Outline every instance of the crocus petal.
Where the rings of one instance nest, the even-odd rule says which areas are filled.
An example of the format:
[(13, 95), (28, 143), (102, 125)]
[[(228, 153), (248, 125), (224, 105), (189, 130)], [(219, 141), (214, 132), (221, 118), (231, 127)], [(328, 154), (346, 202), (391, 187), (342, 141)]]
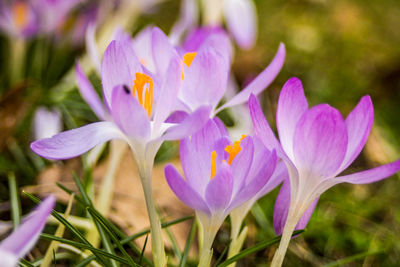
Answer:
[(194, 133), (203, 127), (209, 118), (211, 108), (208, 106), (204, 107), (201, 107), (196, 110), (185, 118), (181, 123), (175, 126), (170, 127), (165, 133), (162, 137), (163, 140), (178, 140), (190, 135)]
[(147, 139), (150, 135), (151, 130), (148, 115), (143, 107), (139, 103), (129, 90), (127, 92), (123, 86), (119, 86), (114, 89), (112, 97), (112, 115), (115, 121), (124, 132), (128, 135), (140, 140)]
[(249, 0), (230, 0), (228, 1), (224, 1), (224, 14), (229, 31), (233, 34), (234, 38), (238, 45), (242, 48), (247, 49), (251, 48), (254, 44), (256, 36), (257, 29), (256, 20), (256, 9), (253, 1)]
[(301, 117), (308, 109), (308, 104), (304, 94), (304, 92), (301, 81), (297, 78), (292, 78), (287, 81), (283, 87), (279, 97), (277, 111), (276, 115), (277, 127), (281, 143), (283, 148), (288, 156), (293, 160), (293, 141), (295, 129), (297, 124)]
[(270, 150), (275, 149), (280, 152), (280, 144), (265, 117), (263, 113), (259, 103), (256, 97), (252, 93), (250, 97), (248, 102), (251, 117), (256, 135), (260, 138), (264, 145)]
[(125, 42), (121, 42), (114, 40), (108, 46), (104, 53), (101, 69), (101, 74), (103, 86), (103, 91), (106, 103), (110, 105), (112, 101), (112, 95), (113, 89), (117, 86), (121, 85), (125, 85), (130, 88), (132, 85), (135, 73), (138, 72), (142, 72), (142, 69), (138, 60), (135, 55), (133, 50), (131, 46), (126, 44)]
[[(273, 219), (274, 229), (277, 235), (281, 235), (285, 226), (288, 214), (290, 203), (291, 198), (290, 191), (290, 184), (289, 179), (286, 179), (283, 184), (279, 193), (275, 204), (274, 211)], [(303, 214), (296, 226), (295, 230), (303, 229), (306, 227), (320, 197), (316, 197), (307, 209)]]
[(193, 110), (203, 105), (209, 105), (215, 108), (223, 96), (226, 88), (229, 69), (229, 62), (226, 62), (226, 58), (211, 47), (202, 51), (198, 52), (192, 63), (189, 67), (184, 66), (184, 78), (181, 90), (181, 99)]
[(133, 44), (133, 48), (142, 65), (146, 67), (149, 70), (155, 74), (156, 70), (153, 59), (152, 50), (152, 36), (153, 26), (147, 26), (142, 30), (134, 37)]
[(154, 118), (154, 129), (157, 130), (161, 123), (165, 121), (170, 114), (174, 107), (177, 97), (181, 83), (181, 66), (180, 61), (178, 56), (171, 58), (168, 69), (161, 87), (161, 91), (159, 96), (155, 107)]
[(211, 158), (212, 146), (221, 136), (220, 131), (214, 121), (210, 119), (204, 126), (203, 128), (192, 135), (191, 138), (186, 138), (181, 141), (180, 146), (180, 156), (181, 162), (187, 181), (192, 188), (196, 188), (201, 195), (204, 195), (205, 188), (209, 181), (211, 173)]
[(234, 177), (233, 193), (231, 194), (235, 195), (238, 191), (244, 184), (252, 164), (254, 152), (254, 146), (253, 139), (249, 136), (248, 136), (242, 140), (240, 144), (241, 150), (236, 156), (233, 160), (231, 164), (231, 170)]
[(281, 43), (277, 52), (274, 58), (271, 62), (268, 67), (267, 67), (248, 85), (239, 93), (234, 97), (228, 101), (223, 105), (217, 109), (216, 113), (228, 107), (229, 107), (244, 103), (248, 100), (251, 94), (255, 94), (256, 95), (260, 93), (270, 85), (275, 78), (279, 73), (283, 65), (285, 58), (285, 46)]
[(205, 198), (208, 205), (212, 211), (220, 211), (226, 209), (231, 199), (233, 187), (233, 177), (228, 164), (225, 161), (220, 167), (216, 174), (208, 184), (205, 193)]
[(265, 159), (265, 164), (260, 170), (255, 177), (251, 179), (251, 181), (240, 189), (237, 194), (232, 201), (231, 206), (230, 204), (229, 210), (233, 209), (239, 206), (253, 198), (267, 183), (273, 173), (275, 169), (278, 158), (277, 158), (275, 150), (270, 153), (269, 157)]
[(92, 85), (82, 70), (79, 63), (77, 63), (75, 68), (76, 72), (76, 77), (79, 91), (84, 99), (92, 109), (94, 112), (100, 119), (105, 120), (105, 116), (106, 112), (102, 103), (100, 99)]
[(345, 157), (341, 166), (338, 173), (342, 170), (346, 169), (355, 159), (359, 154), (364, 146), (368, 137), (373, 123), (374, 115), (373, 107), (372, 102), (370, 96), (367, 95), (362, 98), (358, 104), (353, 110), (347, 117), (345, 121), (347, 129), (348, 137), (348, 145)]
[(285, 164), (283, 161), (280, 161), (276, 166), (274, 173), (271, 176), (267, 183), (259, 192), (257, 198), (259, 198), (265, 195), (271, 191), (280, 184), (286, 179), (288, 179), (289, 175)]
[(210, 214), (210, 211), (206, 203), (194, 189), (186, 183), (182, 177), (173, 166), (169, 164), (164, 168), (166, 179), (171, 189), (180, 200), (190, 207), (196, 210), (199, 210), (208, 214)]
[(31, 149), (37, 154), (48, 159), (66, 159), (78, 156), (86, 152), (97, 145), (112, 139), (124, 139), (124, 136), (115, 124), (111, 122), (97, 122), (75, 129), (63, 132), (52, 137), (36, 141), (31, 144)]
[(61, 114), (57, 109), (49, 110), (43, 107), (39, 107), (36, 111), (34, 115), (34, 135), (36, 139), (49, 138), (58, 133), (62, 131), (62, 125)]
[(152, 50), (153, 58), (157, 72), (159, 75), (164, 76), (168, 68), (171, 57), (175, 51), (174, 47), (173, 47), (168, 38), (158, 27), (154, 27), (152, 33)]
[(343, 160), (347, 147), (347, 130), (343, 119), (339, 111), (326, 104), (322, 104), (312, 108), (301, 117), (295, 129), (293, 145), (294, 161), (295, 165), (300, 172), (304, 171), (307, 176), (315, 176), (319, 178), (325, 178), (329, 177), (337, 171)]
[(340, 180), (341, 182), (345, 182), (355, 184), (366, 184), (382, 180), (394, 174), (400, 170), (400, 160), (397, 160), (397, 161), (387, 164), (371, 169), (365, 171), (354, 173), (349, 175), (341, 176), (333, 179), (335, 180)]
[(98, 74), (102, 73), (101, 72), (100, 54), (97, 47), (95, 37), (96, 27), (95, 23), (90, 23), (87, 28), (85, 36), (85, 40), (87, 49), (90, 59)]
[(229, 133), (223, 122), (218, 117), (214, 117), (213, 120), (218, 127), (222, 136), (229, 136)]
[(0, 247), (0, 251), (6, 251), (15, 255), (19, 258), (21, 258), (30, 251), (36, 242), (46, 223), (47, 219), (53, 208), (55, 203), (55, 196), (49, 196), (24, 220), (22, 224), (18, 226), (12, 234), (8, 236), (5, 240), (1, 242)]

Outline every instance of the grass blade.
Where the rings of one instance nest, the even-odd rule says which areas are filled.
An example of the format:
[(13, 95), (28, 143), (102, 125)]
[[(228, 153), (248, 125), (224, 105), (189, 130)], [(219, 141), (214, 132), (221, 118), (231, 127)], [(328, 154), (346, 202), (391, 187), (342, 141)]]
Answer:
[(195, 219), (192, 224), (190, 232), (186, 241), (184, 250), (180, 260), (179, 267), (184, 267), (186, 264), (186, 262), (189, 250), (193, 242), (196, 233), (197, 227), (197, 223)]
[(365, 258), (367, 256), (378, 254), (380, 254), (384, 252), (384, 250), (373, 250), (375, 251), (370, 251), (364, 252), (348, 257), (338, 260), (334, 262), (329, 263), (325, 265), (322, 266), (325, 267), (332, 267), (341, 266), (345, 264), (349, 263), (353, 261)]
[[(254, 246), (246, 249), (244, 250), (220, 264), (216, 267), (224, 267), (241, 259), (247, 256), (263, 249), (267, 248), (267, 247), (279, 242), (281, 239), (281, 235), (270, 240), (265, 241), (261, 242)], [(305, 231), (303, 230), (299, 230), (294, 232), (292, 236), (293, 236), (297, 235)]]
[[(66, 227), (72, 233), (82, 242), (87, 246), (93, 249), (93, 246), (87, 240), (82, 233), (78, 230), (72, 225), (62, 216), (57, 212), (54, 209), (51, 214), (54, 217)], [(37, 204), (40, 204), (41, 201), (35, 196), (25, 191), (23, 191), (24, 194)], [(100, 254), (93, 252), (95, 254), (99, 261), (100, 261), (106, 266), (108, 266), (103, 256)]]
[(13, 172), (8, 173), (8, 180), (10, 195), (11, 210), (11, 214), (14, 230), (20, 223), (21, 209), (19, 197), (18, 192), (18, 188), (16, 180), (16, 178)]
[(144, 254), (144, 253), (147, 243), (148, 239), (148, 235), (146, 235), (146, 237), (141, 253), (139, 260), (139, 265), (143, 264), (142, 263), (142, 261)]

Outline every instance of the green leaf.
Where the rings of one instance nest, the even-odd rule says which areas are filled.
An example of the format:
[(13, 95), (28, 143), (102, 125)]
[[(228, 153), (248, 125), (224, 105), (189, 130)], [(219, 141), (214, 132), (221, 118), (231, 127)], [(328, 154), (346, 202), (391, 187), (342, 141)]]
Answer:
[(142, 261), (144, 253), (147, 243), (148, 239), (148, 235), (146, 235), (146, 238), (141, 252), (139, 260), (139, 265), (143, 264), (142, 263)]
[(186, 262), (189, 250), (193, 242), (196, 233), (197, 227), (197, 223), (195, 219), (192, 224), (190, 232), (186, 241), (184, 250), (180, 260), (179, 267), (184, 267), (186, 264)]
[[(66, 239), (43, 233), (39, 236), (46, 240), (54, 240), (64, 244), (66, 244), (79, 248), (89, 250), (94, 254), (100, 254), (105, 257), (110, 258), (124, 264), (128, 264), (129, 266), (129, 261), (119, 256), (112, 254), (100, 249), (95, 248), (92, 246), (85, 244), (73, 241)], [(109, 266), (109, 264), (105, 264), (105, 266)]]
[[(230, 258), (225, 261), (217, 266), (218, 267), (224, 267), (241, 259), (249, 255), (264, 249), (276, 243), (280, 242), (281, 238), (281, 235), (270, 240), (267, 240), (259, 243), (254, 246), (241, 251), (241, 252)], [(295, 236), (305, 231), (303, 230), (299, 230), (293, 232), (292, 236)]]
[(349, 263), (356, 260), (365, 258), (367, 256), (378, 254), (385, 252), (384, 250), (377, 250), (373, 251), (370, 251), (364, 252), (348, 257), (344, 258), (340, 260), (323, 265), (323, 267), (330, 267), (341, 266), (347, 263)]
[(14, 173), (10, 172), (8, 175), (8, 180), (10, 195), (11, 211), (11, 215), (13, 223), (14, 229), (20, 224), (21, 209), (18, 191), (18, 188), (16, 180)]

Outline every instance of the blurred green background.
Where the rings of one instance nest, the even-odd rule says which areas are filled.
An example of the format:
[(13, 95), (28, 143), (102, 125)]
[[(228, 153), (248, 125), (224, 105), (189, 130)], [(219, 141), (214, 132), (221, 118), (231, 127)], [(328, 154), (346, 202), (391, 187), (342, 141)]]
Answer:
[[(286, 62), (278, 77), (262, 96), (263, 104), (269, 120), (273, 125), (277, 100), (282, 86), (288, 78), (295, 76), (301, 79), (310, 105), (326, 102), (337, 108), (346, 116), (364, 94), (371, 95), (375, 109), (375, 119), (373, 131), (364, 151), (347, 172), (369, 168), (397, 159), (400, 155), (400, 36), (400, 0), (286, 0), (256, 0), (259, 32), (256, 46), (248, 51), (236, 50), (233, 72), (241, 84), (258, 74), (272, 58), (280, 42), (285, 42), (287, 53)], [(398, 266), (400, 258), (400, 182), (398, 175), (386, 180), (370, 185), (357, 186), (351, 185), (338, 185), (322, 195), (305, 233), (293, 240), (283, 266), (320, 266), (331, 263), (342, 265), (341, 258), (356, 257), (346, 266)], [(96, 120), (94, 115), (80, 97), (76, 89), (69, 92), (61, 98), (56, 97), (62, 89), (54, 87), (63, 75), (74, 63), (74, 57), (83, 52), (83, 47), (53, 46), (41, 40), (35, 40), (29, 44), (27, 62), (43, 62), (49, 71), (37, 73), (33, 68), (25, 72), (31, 73), (29, 82), (10, 88), (6, 78), (8, 72), (6, 68), (9, 45), (3, 35), (0, 39), (0, 131), (0, 199), (5, 202), (8, 198), (6, 175), (10, 170), (16, 173), (20, 185), (33, 184), (42, 164), (39, 158), (29, 151), (29, 144), (32, 140), (31, 123), (33, 111), (38, 104), (55, 105), (61, 107), (65, 129)], [(250, 246), (259, 241), (274, 237), (272, 218), (273, 206), (278, 190), (273, 191), (258, 202), (246, 220), (250, 230), (246, 246)], [(178, 16), (179, 1), (168, 1), (163, 3), (151, 13), (141, 16), (134, 28), (134, 34), (150, 22), (168, 31)], [(239, 262), (237, 266), (267, 266), (273, 255), (273, 250), (266, 250)], [(220, 232), (214, 245), (216, 257), (222, 252), (229, 239), (228, 223)], [(95, 85), (100, 90), (100, 80), (94, 75), (90, 76)]]

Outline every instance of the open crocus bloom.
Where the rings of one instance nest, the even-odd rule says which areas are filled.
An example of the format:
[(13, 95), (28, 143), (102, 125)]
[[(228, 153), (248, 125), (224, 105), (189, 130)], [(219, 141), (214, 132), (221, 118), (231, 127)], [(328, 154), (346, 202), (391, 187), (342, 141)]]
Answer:
[(156, 153), (163, 140), (172, 140), (179, 139), (197, 130), (206, 122), (209, 112), (209, 107), (200, 107), (178, 124), (164, 122), (172, 111), (181, 81), (181, 63), (178, 55), (171, 54), (169, 60), (164, 60), (168, 67), (164, 75), (153, 75), (141, 65), (130, 45), (120, 40), (113, 40), (106, 50), (102, 62), (102, 79), (104, 100), (105, 104), (103, 105), (90, 83), (77, 66), (77, 77), (81, 93), (98, 117), (105, 121), (90, 124), (77, 129), (64, 132), (49, 138), (40, 140), (31, 144), (31, 148), (38, 154), (49, 159), (66, 159), (80, 155), (97, 145), (111, 139), (123, 139), (131, 146), (137, 161), (153, 160)]
[(276, 151), (271, 152), (265, 148), (255, 154), (254, 138), (250, 136), (243, 136), (241, 140), (232, 143), (227, 136), (225, 127), (214, 119), (209, 121), (200, 131), (181, 141), (180, 148), (180, 156), (183, 169), (186, 179), (184, 179), (172, 165), (166, 165), (165, 170), (165, 176), (170, 187), (180, 200), (195, 210), (198, 218), (204, 230), (203, 248), (209, 250), (216, 233), (227, 215), (235, 208), (249, 200), (263, 189), (273, 174), (277, 163)]
[(290, 78), (284, 85), (279, 98), (276, 117), (280, 143), (279, 143), (267, 122), (255, 97), (251, 96), (249, 106), (256, 133), (267, 148), (275, 148), (278, 154), (286, 163), (289, 174), (289, 180), (284, 183), (276, 202), (274, 214), (274, 226), (277, 233), (283, 233), (282, 243), (287, 231), (289, 238), (295, 228), (300, 229), (305, 227), (321, 194), (334, 185), (345, 182), (356, 184), (363, 184), (375, 182), (390, 176), (397, 172), (400, 168), (400, 160), (369, 170), (348, 175), (337, 176), (352, 163), (359, 154), (364, 146), (371, 129), (373, 121), (373, 106), (369, 96), (364, 96), (344, 121), (339, 111), (327, 104), (321, 104), (309, 109), (300, 80), (296, 78)]
[(54, 206), (55, 200), (55, 196), (49, 196), (32, 212), (23, 220), (22, 224), (17, 227), (7, 238), (0, 243), (0, 252), (1, 266), (6, 267), (12, 267), (17, 266), (18, 260), (26, 255), (32, 248), (35, 244), (46, 223), (47, 219), (51, 212)]

